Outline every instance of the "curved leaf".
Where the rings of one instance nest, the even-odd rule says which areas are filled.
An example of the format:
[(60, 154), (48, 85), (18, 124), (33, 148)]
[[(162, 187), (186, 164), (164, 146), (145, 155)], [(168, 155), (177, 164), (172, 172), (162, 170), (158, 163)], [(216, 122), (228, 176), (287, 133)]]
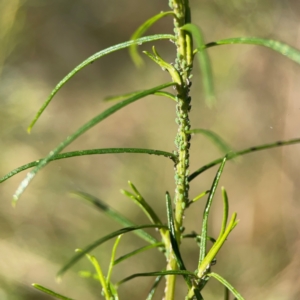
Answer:
[[(133, 223), (120, 213), (115, 210), (109, 206), (109, 205), (97, 198), (89, 194), (84, 192), (76, 191), (77, 192), (73, 192), (73, 194), (78, 196), (92, 204), (97, 208), (99, 209), (108, 216), (119, 223), (120, 224), (127, 227), (137, 226), (137, 225)], [(147, 242), (153, 245), (155, 245), (160, 242), (144, 230), (137, 230), (133, 232), (133, 233), (140, 237)], [(162, 251), (163, 249), (165, 247), (162, 247)]]
[(28, 128), (28, 132), (30, 132), (37, 121), (43, 112), (49, 104), (57, 92), (61, 89), (63, 85), (67, 82), (77, 73), (85, 67), (100, 58), (115, 51), (123, 49), (131, 46), (132, 45), (138, 44), (160, 40), (165, 39), (169, 39), (173, 40), (175, 36), (168, 34), (158, 34), (156, 35), (148, 36), (134, 40), (121, 43), (110, 47), (96, 53), (85, 60), (80, 64), (76, 67), (57, 84), (50, 94), (48, 98), (41, 107), (31, 123)]
[(32, 286), (37, 289), (45, 293), (58, 299), (65, 300), (73, 300), (73, 299), (63, 296), (55, 292), (40, 285), (35, 283), (33, 283)]
[(269, 48), (283, 55), (299, 64), (300, 64), (300, 52), (299, 50), (284, 43), (275, 40), (267, 39), (252, 37), (241, 37), (239, 38), (231, 38), (209, 43), (203, 46), (203, 48), (209, 48), (215, 46), (221, 45), (236, 44), (250, 44), (262, 46)]
[(207, 276), (212, 277), (214, 277), (216, 279), (231, 291), (231, 293), (235, 296), (237, 300), (244, 300), (244, 299), (233, 286), (222, 277), (221, 276), (217, 274), (212, 272), (212, 273), (207, 274)]
[[(154, 155), (167, 157), (173, 160), (175, 164), (178, 158), (172, 153), (164, 151), (158, 150), (147, 149), (139, 148), (103, 148), (101, 149), (96, 149), (82, 150), (69, 152), (58, 154), (50, 159), (50, 161), (58, 160), (68, 158), (80, 156), (90, 155), (111, 154), (121, 154), (125, 153), (144, 154)], [(0, 183), (1, 183), (13, 176), (25, 170), (38, 165), (40, 161), (45, 158), (41, 158), (41, 159), (34, 161), (19, 167), (13, 170), (1, 178), (0, 179)]]
[(21, 183), (15, 193), (13, 197), (13, 204), (15, 205), (19, 197), (24, 191), (30, 182), (34, 177), (38, 171), (48, 164), (48, 162), (52, 159), (59, 153), (76, 139), (88, 130), (114, 113), (124, 107), (140, 99), (152, 94), (157, 91), (175, 84), (174, 82), (170, 82), (172, 83), (167, 83), (148, 90), (146, 90), (112, 106), (89, 121), (72, 134), (69, 136), (54, 149), (44, 159), (40, 161), (36, 168), (29, 172), (26, 177)]
[(207, 129), (194, 129), (187, 131), (187, 133), (194, 134), (198, 134), (198, 133), (202, 134), (207, 137), (220, 149), (223, 154), (226, 154), (233, 151), (231, 148), (219, 135), (212, 131)]
[[(298, 139), (293, 139), (285, 141), (279, 141), (274, 143), (266, 144), (261, 145), (249, 148), (247, 148), (237, 152), (229, 153), (227, 156), (227, 160), (230, 160), (236, 157), (244, 155), (250, 153), (258, 151), (263, 150), (284, 146), (300, 143), (300, 138), (296, 138)], [(207, 164), (195, 171), (191, 174), (189, 175), (188, 180), (189, 182), (205, 171), (219, 164), (223, 161), (223, 157), (221, 157)]]
[[(166, 12), (161, 12), (158, 14), (152, 17), (143, 23), (133, 34), (130, 39), (131, 40), (136, 40), (142, 36), (153, 24), (162, 18), (168, 15), (174, 15), (174, 11), (168, 11)], [(134, 63), (137, 67), (141, 67), (143, 64), (143, 60), (139, 54), (137, 50), (137, 45), (142, 45), (139, 43), (134, 43), (136, 44), (132, 44), (129, 48), (129, 52), (132, 59)]]
[(129, 227), (123, 228), (114, 232), (111, 233), (97, 240), (93, 243), (82, 249), (82, 252), (76, 253), (76, 255), (71, 258), (59, 271), (57, 275), (58, 279), (59, 278), (71, 267), (87, 253), (91, 251), (105, 242), (113, 238), (126, 233), (129, 232), (141, 229), (148, 228), (166, 228), (167, 230), (167, 226), (161, 225), (156, 225), (150, 224), (152, 225), (144, 225)]
[(203, 85), (205, 96), (206, 104), (210, 107), (214, 105), (215, 101), (215, 95), (213, 79), (210, 60), (206, 50), (206, 47), (201, 29), (194, 24), (188, 23), (180, 28), (192, 34), (195, 41), (197, 45), (197, 55), (200, 67), (202, 74)]

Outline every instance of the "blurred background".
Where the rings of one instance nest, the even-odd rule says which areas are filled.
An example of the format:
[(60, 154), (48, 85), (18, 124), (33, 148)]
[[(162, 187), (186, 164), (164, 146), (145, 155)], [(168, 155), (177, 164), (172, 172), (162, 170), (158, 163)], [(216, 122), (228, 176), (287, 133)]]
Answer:
[[(0, 0), (0, 142), (1, 148), (0, 177), (19, 166), (44, 156), (80, 126), (110, 105), (103, 102), (104, 97), (148, 88), (170, 81), (169, 75), (147, 59), (145, 69), (136, 70), (126, 50), (119, 51), (103, 58), (81, 71), (59, 92), (28, 136), (26, 128), (57, 82), (85, 58), (109, 46), (128, 40), (132, 33), (142, 22), (161, 11), (168, 10), (167, 0), (91, 0), (87, 1), (79, 0)], [(138, 224), (150, 223), (139, 209), (119, 192), (121, 188), (128, 189), (126, 181), (131, 180), (162, 218), (166, 220), (164, 193), (167, 190), (174, 194), (173, 164), (165, 158), (143, 155), (122, 154), (73, 158), (54, 162), (44, 168), (28, 188), (14, 210), (11, 205), (12, 196), (26, 171), (0, 184), (0, 300), (51, 299), (30, 287), (34, 281), (74, 299), (101, 299), (101, 290), (98, 283), (78, 276), (78, 270), (93, 270), (85, 259), (73, 267), (59, 284), (55, 281), (55, 273), (74, 253), (74, 249), (83, 247), (120, 226), (79, 199), (70, 196), (70, 191), (81, 190), (97, 196)], [(299, 170), (300, 144), (250, 154), (227, 164), (220, 185), (227, 187), (230, 203), (230, 213), (237, 212), (240, 221), (217, 258), (217, 264), (212, 268), (234, 285), (246, 299), (300, 299), (300, 239)], [(208, 49), (212, 62), (218, 101), (215, 109), (208, 109), (204, 104), (199, 68), (195, 65), (192, 90), (193, 110), (191, 114), (192, 128), (206, 128), (217, 132), (236, 150), (271, 142), (299, 137), (300, 95), (300, 66), (268, 49), (246, 45), (231, 45)], [(277, 39), (300, 48), (300, 3), (296, 0), (275, 1), (243, 0), (190, 0), (193, 21), (203, 29), (207, 42), (229, 37), (254, 36)], [(176, 131), (174, 102), (160, 97), (149, 97), (125, 108), (89, 131), (65, 150), (113, 147), (138, 147), (173, 151)], [(114, 283), (133, 273), (160, 270), (164, 267), (164, 256), (155, 250), (150, 250), (115, 267), (113, 275)], [(191, 172), (222, 155), (205, 137), (195, 136), (192, 141), (191, 156)], [(145, 299), (154, 278), (138, 278), (119, 287), (121, 299)], [(198, 202), (186, 212), (185, 225), (187, 233), (193, 230), (200, 232), (204, 200)], [(192, 181), (190, 195), (194, 197), (210, 187), (217, 168), (213, 168)], [(221, 193), (219, 188), (211, 213), (209, 231), (212, 236), (218, 236), (222, 215)], [(198, 258), (198, 249), (193, 240), (183, 243), (183, 256), (189, 269), (195, 270)], [(121, 239), (117, 257), (146, 244), (137, 237), (130, 233)], [(204, 293), (205, 299), (222, 299), (223, 287), (212, 279)], [(93, 251), (106, 271), (112, 245), (111, 241)], [(174, 61), (174, 45), (165, 41), (156, 43), (159, 52), (166, 61)], [(172, 32), (172, 20), (168, 16), (151, 28), (148, 34)], [(183, 280), (179, 279), (176, 299), (183, 299), (186, 289)], [(154, 298), (161, 299), (163, 294), (163, 283)], [(152, 43), (142, 46), (140, 50), (151, 49)]]

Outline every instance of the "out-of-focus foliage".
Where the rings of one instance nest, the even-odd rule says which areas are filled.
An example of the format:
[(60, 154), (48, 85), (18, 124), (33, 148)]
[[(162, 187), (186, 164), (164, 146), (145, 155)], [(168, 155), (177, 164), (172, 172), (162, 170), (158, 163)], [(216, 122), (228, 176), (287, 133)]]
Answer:
[[(168, 9), (167, 0), (92, 0), (88, 1), (0, 0), (0, 147), (1, 151), (0, 168), (1, 176), (16, 167), (44, 156), (56, 145), (81, 125), (111, 104), (102, 101), (107, 95), (117, 95), (148, 88), (169, 80), (168, 76), (147, 59), (145, 70), (136, 70), (126, 51), (116, 53), (92, 64), (66, 85), (49, 106), (31, 135), (27, 135), (26, 129), (38, 108), (45, 100), (54, 85), (76, 65), (92, 54), (111, 45), (126, 41), (142, 22), (161, 11)], [(50, 299), (31, 288), (31, 282), (37, 282), (76, 299), (100, 299), (98, 283), (77, 276), (77, 271), (89, 269), (90, 265), (82, 261), (58, 286), (54, 279), (61, 265), (72, 255), (75, 248), (81, 248), (120, 226), (79, 200), (70, 196), (69, 191), (82, 190), (95, 195), (137, 223), (146, 223), (138, 208), (119, 192), (130, 180), (135, 183), (145, 198), (159, 214), (159, 218), (166, 222), (164, 192), (174, 190), (172, 163), (165, 159), (149, 156), (123, 154), (76, 158), (54, 162), (42, 171), (14, 210), (11, 206), (11, 196), (24, 174), (16, 176), (0, 185), (0, 300)], [(298, 270), (300, 266), (299, 222), (299, 146), (288, 147), (252, 154), (234, 162), (228, 162), (221, 181), (230, 196), (232, 211), (237, 211), (240, 221), (219, 255), (217, 264), (213, 268), (236, 287), (248, 299), (298, 299), (300, 295)], [(212, 61), (218, 105), (212, 111), (205, 107), (201, 89), (196, 79), (200, 74), (196, 64), (194, 69), (192, 128), (205, 128), (215, 131), (236, 150), (266, 142), (299, 137), (300, 90), (299, 83), (300, 67), (267, 49), (246, 45), (219, 46), (208, 50)], [(207, 1), (191, 0), (193, 21), (202, 28), (206, 42), (245, 35), (279, 39), (299, 49), (300, 1), (221, 0)], [(176, 129), (174, 103), (155, 96), (135, 104), (133, 110), (126, 109), (90, 131), (67, 150), (109, 147), (144, 147), (172, 151)], [(117, 266), (112, 279), (116, 282), (134, 272), (159, 271), (165, 262), (163, 256), (154, 249)], [(191, 157), (191, 171), (220, 156), (220, 152), (202, 136), (193, 137)], [(125, 284), (121, 289), (127, 299), (143, 299), (152, 285), (151, 278), (141, 278)], [(186, 215), (186, 232), (201, 226), (199, 218), (205, 201), (198, 200)], [(216, 170), (211, 170), (197, 178), (191, 185), (191, 198), (208, 189)], [(118, 257), (146, 244), (132, 234), (121, 238)], [(193, 243), (186, 242), (183, 257), (189, 270), (196, 266), (198, 252)], [(174, 61), (174, 48), (170, 42), (159, 42), (156, 47), (162, 57), (169, 62)], [(108, 265), (112, 244), (108, 243), (95, 251), (95, 255), (105, 269)], [(173, 26), (167, 17), (152, 27), (148, 33), (170, 33)], [(222, 291), (217, 284), (211, 284), (206, 295), (209, 300), (219, 297)], [(210, 219), (211, 236), (217, 236), (220, 223)], [(222, 214), (221, 207), (213, 207), (212, 216)], [(150, 50), (152, 45), (142, 45), (139, 50)], [(185, 292), (178, 289), (178, 299), (182, 299)], [(217, 195), (221, 202), (221, 191)], [(162, 298), (159, 292), (156, 299)]]

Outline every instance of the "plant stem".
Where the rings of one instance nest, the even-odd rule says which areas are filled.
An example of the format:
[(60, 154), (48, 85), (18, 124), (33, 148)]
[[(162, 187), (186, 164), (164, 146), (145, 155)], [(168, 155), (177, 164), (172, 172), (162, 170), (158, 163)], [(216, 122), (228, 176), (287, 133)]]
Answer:
[[(180, 29), (183, 25), (190, 22), (190, 17), (189, 0), (170, 0), (169, 5), (173, 10), (175, 15), (174, 22), (175, 42), (177, 50), (177, 56), (174, 66), (181, 78), (181, 84), (177, 84), (176, 87), (177, 92), (176, 99), (177, 100), (176, 111), (177, 116), (176, 121), (178, 125), (178, 131), (175, 140), (175, 144), (177, 149), (178, 161), (175, 170), (175, 182), (176, 186), (175, 191), (175, 222), (176, 238), (179, 246), (181, 237), (184, 211), (188, 203), (189, 184), (188, 177), (190, 140), (191, 136), (187, 131), (190, 130), (190, 123), (189, 116), (191, 97), (189, 96), (190, 86), (190, 75), (192, 68), (192, 60), (193, 56), (192, 45), (192, 40), (190, 35), (184, 31)], [(167, 276), (165, 294), (165, 300), (173, 300), (175, 293), (175, 286), (176, 276)], [(176, 270), (178, 267), (176, 260), (171, 248), (170, 242), (167, 246), (168, 256), (168, 261), (167, 270)]]

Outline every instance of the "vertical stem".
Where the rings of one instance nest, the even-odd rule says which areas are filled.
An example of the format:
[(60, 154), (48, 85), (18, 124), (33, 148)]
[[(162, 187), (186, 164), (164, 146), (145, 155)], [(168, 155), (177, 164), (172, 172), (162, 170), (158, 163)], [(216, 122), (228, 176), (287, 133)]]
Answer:
[[(176, 86), (177, 94), (176, 116), (177, 114), (176, 122), (178, 125), (178, 129), (175, 141), (176, 149), (177, 147), (178, 162), (175, 168), (175, 182), (176, 186), (175, 191), (175, 215), (175, 225), (177, 242), (180, 244), (181, 234), (183, 230), (182, 224), (185, 208), (188, 202), (189, 194), (188, 170), (189, 166), (189, 152), (191, 135), (187, 132), (190, 128), (189, 114), (191, 107), (190, 103), (192, 98), (189, 95), (193, 55), (192, 50), (192, 40), (190, 35), (179, 28), (191, 21), (189, 4), (189, 0), (169, 0), (169, 4), (175, 15), (174, 22), (174, 30), (176, 38), (175, 45), (176, 43), (177, 56), (174, 66), (180, 75), (181, 79), (181, 84)], [(165, 300), (174, 300), (176, 276), (167, 276), (166, 279)], [(166, 249), (169, 252), (167, 269), (175, 270), (178, 269), (177, 263), (172, 251), (170, 242), (168, 244), (170, 249)]]

